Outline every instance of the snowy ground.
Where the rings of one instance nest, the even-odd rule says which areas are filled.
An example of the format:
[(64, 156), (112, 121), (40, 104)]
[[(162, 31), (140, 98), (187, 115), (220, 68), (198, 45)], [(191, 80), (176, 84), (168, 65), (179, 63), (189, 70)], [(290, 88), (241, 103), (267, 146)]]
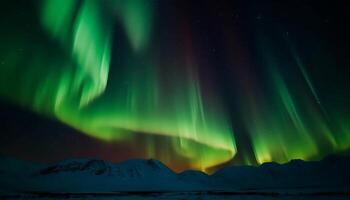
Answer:
[(231, 199), (234, 200), (272, 200), (270, 199), (279, 200), (338, 200), (345, 200), (350, 199), (350, 193), (320, 193), (290, 194), (286, 193), (266, 192), (135, 192), (130, 193), (126, 192), (121, 192), (119, 193), (110, 193), (88, 194), (52, 194), (48, 193), (32, 194), (25, 194), (17, 195), (15, 194), (0, 196), (0, 199), (38, 199), (45, 200), (58, 199), (56, 200), (65, 199), (72, 199), (76, 200), (83, 199), (109, 200), (113, 199), (124, 200), (136, 200), (140, 199), (151, 200), (188, 200), (227, 200)]

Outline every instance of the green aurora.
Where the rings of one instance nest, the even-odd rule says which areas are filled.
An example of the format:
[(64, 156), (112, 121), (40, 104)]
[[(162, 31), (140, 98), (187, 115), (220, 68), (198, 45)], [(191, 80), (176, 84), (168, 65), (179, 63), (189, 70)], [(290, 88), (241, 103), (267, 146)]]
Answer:
[[(113, 0), (101, 2), (94, 0), (73, 1), (69, 0), (43, 0), (36, 6), (37, 28), (31, 33), (33, 37), (23, 37), (23, 33), (15, 25), (2, 32), (6, 36), (1, 39), (0, 53), (6, 63), (1, 65), (0, 84), (0, 97), (47, 117), (54, 118), (94, 138), (108, 142), (117, 141), (131, 144), (137, 134), (166, 136), (171, 140), (171, 149), (188, 162), (190, 167), (204, 171), (210, 168), (233, 160), (238, 151), (236, 146), (235, 131), (235, 122), (230, 116), (227, 105), (214, 83), (206, 84), (200, 77), (200, 67), (190, 41), (185, 39), (186, 50), (171, 63), (165, 64), (160, 57), (162, 49), (154, 42), (157, 19), (157, 1), (139, 0)], [(350, 136), (349, 115), (330, 112), (324, 107), (307, 69), (303, 63), (291, 41), (285, 41), (295, 62), (289, 63), (290, 67), (297, 70), (300, 81), (296, 84), (288, 80), (288, 76), (282, 70), (284, 64), (283, 57), (276, 56), (278, 50), (271, 47), (267, 48), (272, 41), (261, 32), (257, 38), (258, 43), (257, 54), (261, 57), (267, 82), (262, 86), (256, 83), (242, 89), (244, 94), (237, 97), (242, 120), (251, 142), (254, 158), (245, 159), (244, 163), (251, 164), (271, 161), (284, 162), (294, 158), (309, 159), (319, 158), (329, 153), (345, 151), (350, 148)], [(170, 165), (173, 158), (164, 159), (167, 155), (160, 156), (162, 150), (156, 149), (152, 145), (158, 141), (148, 141), (150, 145), (139, 154), (146, 158), (155, 157)]]

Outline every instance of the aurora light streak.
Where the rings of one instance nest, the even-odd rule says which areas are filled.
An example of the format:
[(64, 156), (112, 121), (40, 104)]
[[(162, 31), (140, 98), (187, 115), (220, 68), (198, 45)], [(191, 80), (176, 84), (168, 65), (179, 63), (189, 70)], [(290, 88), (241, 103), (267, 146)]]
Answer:
[[(224, 75), (218, 73), (214, 61), (220, 60), (202, 56), (207, 44), (197, 44), (200, 31), (193, 28), (186, 18), (158, 1), (138, 0), (108, 0), (104, 1), (88, 0), (77, 1), (65, 0), (44, 0), (39, 3), (30, 3), (34, 7), (26, 13), (33, 17), (27, 20), (34, 24), (29, 33), (25, 33), (26, 28), (9, 24), (2, 34), (0, 51), (2, 62), (0, 70), (0, 94), (1, 98), (46, 117), (56, 119), (88, 136), (107, 143), (122, 144), (138, 150), (137, 157), (159, 159), (177, 170), (187, 167), (207, 171), (212, 167), (229, 162), (250, 164), (270, 161), (285, 162), (291, 159), (317, 159), (329, 153), (347, 151), (350, 147), (350, 115), (345, 112), (340, 113), (338, 107), (329, 112), (330, 104), (323, 104), (322, 96), (315, 87), (311, 75), (298, 52), (298, 48), (289, 39), (274, 45), (272, 28), (254, 23), (256, 46), (248, 51), (242, 42), (246, 36), (237, 32), (235, 28), (225, 28), (220, 37), (224, 40), (221, 51), (226, 50), (229, 69)], [(173, 13), (175, 20), (170, 15), (161, 21), (159, 7), (167, 8), (169, 13)], [(142, 134), (143, 148), (135, 146), (135, 140), (139, 140)], [(167, 143), (168, 149), (156, 149), (162, 143)], [(222, 92), (224, 81), (231, 86)], [(112, 158), (123, 152), (111, 152)], [(24, 19), (14, 20), (14, 24)], [(250, 61), (255, 57), (258, 62)], [(159, 141), (158, 136), (166, 139)], [(172, 27), (164, 23), (173, 23)]]

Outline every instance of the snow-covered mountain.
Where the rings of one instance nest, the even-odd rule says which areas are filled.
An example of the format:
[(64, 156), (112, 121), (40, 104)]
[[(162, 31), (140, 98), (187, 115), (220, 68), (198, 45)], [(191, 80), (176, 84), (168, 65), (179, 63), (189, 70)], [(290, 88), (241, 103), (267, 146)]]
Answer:
[(272, 162), (268, 163), (265, 163), (258, 167), (250, 166), (234, 166), (225, 168), (218, 171), (212, 175), (213, 182), (222, 188), (239, 189), (250, 189), (287, 188), (329, 188), (346, 187), (350, 186), (350, 156), (329, 156), (320, 161), (307, 162), (300, 160), (292, 160), (285, 164), (280, 164)]
[[(103, 192), (126, 191), (151, 191), (189, 190), (196, 189), (191, 185), (179, 179), (177, 174), (172, 171), (162, 163), (154, 159), (146, 160), (139, 159), (131, 160), (116, 164), (97, 159), (92, 159), (79, 158), (75, 159), (68, 159), (57, 163), (51, 164), (38, 168), (35, 164), (23, 162), (27, 166), (25, 175), (22, 170), (16, 171), (14, 170), (8, 171), (5, 162), (0, 169), (0, 188), (5, 188), (12, 191), (61, 192)], [(12, 166), (14, 162), (7, 160)], [(22, 167), (16, 167), (19, 169)]]
[(306, 162), (299, 160), (293, 160), (286, 164), (266, 163), (258, 167), (248, 166), (233, 166), (222, 169), (212, 175), (208, 175), (201, 172), (191, 170), (176, 174), (159, 161), (151, 159), (147, 160), (138, 159), (125, 161), (120, 163), (112, 163), (97, 159), (91, 159), (81, 158), (64, 160), (53, 164), (38, 164), (6, 158), (0, 158), (0, 191), (21, 192), (61, 192), (78, 193), (132, 191), (182, 191), (205, 190), (249, 190), (291, 188), (325, 188), (350, 187), (350, 157), (330, 156), (321, 161), (315, 162)]

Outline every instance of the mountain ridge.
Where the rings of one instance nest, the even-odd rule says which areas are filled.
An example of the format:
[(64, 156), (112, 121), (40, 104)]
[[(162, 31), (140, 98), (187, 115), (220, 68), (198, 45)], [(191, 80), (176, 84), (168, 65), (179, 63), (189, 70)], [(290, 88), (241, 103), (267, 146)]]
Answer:
[(114, 163), (94, 158), (76, 158), (66, 159), (62, 161), (45, 165), (38, 165), (25, 161), (12, 161), (8, 158), (5, 159), (0, 156), (0, 191), (15, 191), (54, 192), (103, 192), (126, 191), (183, 191), (206, 190), (260, 190), (272, 188), (290, 188), (334, 188), (345, 187), (350, 188), (350, 175), (348, 171), (350, 167), (350, 156), (333, 156), (326, 156), (322, 161), (304, 161), (296, 159), (284, 164), (280, 164), (272, 162), (263, 164), (259, 166), (230, 166), (219, 170), (213, 174), (209, 175), (199, 171), (191, 170), (187, 170), (180, 173), (176, 173), (159, 161), (154, 159), (135, 159)]

